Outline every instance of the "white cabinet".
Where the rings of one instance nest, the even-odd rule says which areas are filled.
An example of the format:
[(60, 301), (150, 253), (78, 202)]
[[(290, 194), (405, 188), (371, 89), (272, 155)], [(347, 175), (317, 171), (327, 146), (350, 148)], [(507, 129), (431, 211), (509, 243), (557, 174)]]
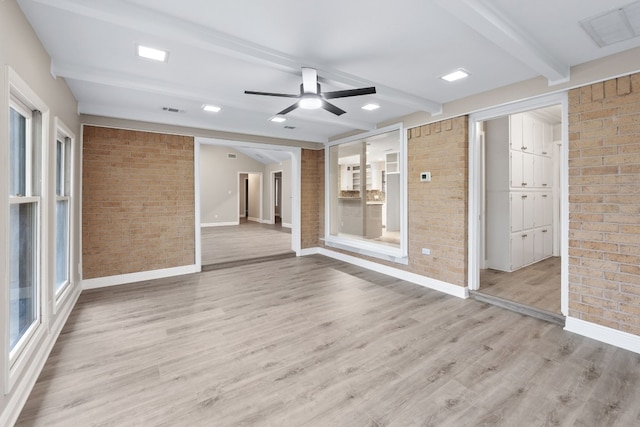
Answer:
[(486, 122), (485, 154), (486, 162), (486, 249), (487, 267), (505, 271), (513, 271), (552, 255), (553, 229), (553, 151), (548, 148), (552, 145), (552, 125), (528, 113), (522, 113)]

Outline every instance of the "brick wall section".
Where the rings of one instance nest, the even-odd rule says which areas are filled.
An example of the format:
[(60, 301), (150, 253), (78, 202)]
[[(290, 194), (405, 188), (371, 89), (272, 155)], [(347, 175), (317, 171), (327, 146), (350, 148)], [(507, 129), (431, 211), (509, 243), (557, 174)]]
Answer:
[(195, 263), (194, 142), (190, 137), (87, 126), (83, 128), (82, 239), (83, 278), (87, 279), (189, 265)]
[(324, 235), (324, 223), (322, 219), (324, 215), (324, 150), (315, 150), (301, 149), (301, 249), (316, 247), (320, 246), (320, 242), (319, 237)]
[[(409, 262), (407, 266), (334, 248), (330, 250), (361, 258), (461, 286), (467, 286), (467, 235), (468, 139), (468, 117), (465, 116), (415, 128), (408, 130), (408, 208)], [(313, 159), (309, 153), (305, 162), (305, 150), (303, 150), (303, 170), (302, 247), (324, 246), (317, 236), (323, 236), (324, 205), (323, 201), (324, 185), (317, 185), (315, 177), (321, 175), (324, 183), (324, 153)], [(315, 221), (317, 215), (311, 212), (305, 213), (305, 197), (309, 198), (308, 209), (320, 208), (320, 229), (313, 223), (305, 226), (306, 221)], [(432, 171), (432, 183), (419, 182), (419, 172)], [(431, 248), (432, 255), (422, 255), (422, 248)], [(321, 204), (316, 205), (310, 201), (319, 197)], [(321, 169), (313, 168), (313, 162), (317, 162)]]
[(640, 73), (572, 90), (569, 97), (569, 316), (634, 334), (640, 335)]
[[(464, 116), (411, 129), (408, 136), (408, 179), (409, 271), (460, 286), (467, 286), (467, 242), (468, 228), (467, 224), (468, 206), (467, 194), (468, 182), (468, 117)], [(426, 171), (431, 171), (432, 181), (428, 183), (420, 183), (419, 174)], [(422, 248), (429, 248), (432, 255), (425, 255), (421, 253)]]

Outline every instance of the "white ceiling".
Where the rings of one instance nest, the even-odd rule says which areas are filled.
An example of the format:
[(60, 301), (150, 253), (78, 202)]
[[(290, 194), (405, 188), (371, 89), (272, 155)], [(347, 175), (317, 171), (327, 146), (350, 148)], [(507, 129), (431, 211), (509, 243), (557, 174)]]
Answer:
[[(503, 0), (325, 0), (321, 2), (282, 0), (236, 0), (227, 2), (200, 0), (17, 0), (50, 55), (52, 74), (65, 78), (78, 101), (80, 113), (324, 143), (331, 137), (358, 129), (373, 129), (377, 124), (419, 111), (438, 113), (444, 103), (542, 75), (552, 84), (569, 79), (569, 67), (639, 46), (640, 36), (600, 48), (589, 36), (579, 21), (634, 3), (628, 0), (547, 0), (525, 1)], [(268, 121), (273, 115), (292, 104), (292, 99), (245, 95), (244, 90), (298, 94), (301, 66), (317, 67), (323, 92), (375, 85), (378, 94), (331, 100), (334, 104), (348, 112), (339, 117), (323, 110), (295, 110), (287, 115), (288, 121), (279, 124)], [(170, 51), (168, 63), (159, 63), (139, 58), (134, 54), (137, 43)], [(439, 77), (461, 67), (472, 73), (465, 81), (445, 83)], [(223, 107), (219, 113), (206, 113), (200, 108), (205, 102)], [(371, 101), (382, 107), (368, 112), (360, 108)], [(163, 112), (162, 107), (178, 108), (178, 113)]]

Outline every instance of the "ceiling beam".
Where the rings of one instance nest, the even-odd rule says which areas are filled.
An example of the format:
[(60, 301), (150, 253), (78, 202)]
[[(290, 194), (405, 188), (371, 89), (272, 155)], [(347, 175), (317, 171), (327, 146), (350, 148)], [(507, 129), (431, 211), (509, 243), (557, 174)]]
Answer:
[(352, 86), (375, 86), (380, 99), (436, 115), (442, 113), (442, 104), (434, 101), (346, 73), (307, 61), (246, 40), (223, 33), (210, 28), (131, 3), (120, 0), (112, 0), (108, 2), (97, 0), (34, 0), (40, 3), (76, 14), (160, 37), (170, 39), (188, 45), (228, 56), (269, 65), (273, 67), (300, 73), (300, 69), (304, 66), (316, 68), (325, 79)]
[(548, 79), (550, 85), (566, 82), (570, 79), (570, 67), (559, 60), (541, 46), (535, 39), (525, 32), (497, 9), (484, 0), (436, 0), (436, 3), (449, 12), (455, 17), (523, 63), (530, 68)]
[[(93, 83), (113, 87), (139, 91), (173, 97), (196, 102), (203, 105), (208, 99), (216, 99), (218, 103), (225, 107), (264, 114), (263, 110), (247, 108), (246, 104), (223, 98), (213, 93), (208, 93), (204, 90), (184, 87), (171, 82), (155, 80), (126, 73), (117, 72), (74, 64), (52, 62), (51, 69), (53, 75), (67, 79)], [(370, 130), (375, 129), (375, 123), (350, 119), (344, 115), (339, 117), (326, 114), (295, 115), (295, 119), (304, 122), (327, 124), (362, 130)]]

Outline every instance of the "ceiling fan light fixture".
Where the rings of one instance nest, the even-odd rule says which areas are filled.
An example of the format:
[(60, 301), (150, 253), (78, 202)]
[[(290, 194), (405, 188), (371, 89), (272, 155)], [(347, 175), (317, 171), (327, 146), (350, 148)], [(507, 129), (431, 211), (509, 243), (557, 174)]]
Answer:
[(136, 45), (136, 52), (139, 57), (156, 61), (163, 62), (167, 62), (169, 53), (167, 51), (146, 46), (140, 45)]
[(275, 116), (270, 119), (271, 122), (280, 123), (287, 121), (285, 120), (287, 119), (281, 116)]
[(309, 110), (321, 108), (322, 106), (322, 99), (315, 95), (303, 95), (298, 104), (300, 108)]
[(453, 82), (458, 80), (463, 79), (469, 76), (469, 73), (463, 69), (459, 69), (443, 76), (440, 78), (448, 82)]

